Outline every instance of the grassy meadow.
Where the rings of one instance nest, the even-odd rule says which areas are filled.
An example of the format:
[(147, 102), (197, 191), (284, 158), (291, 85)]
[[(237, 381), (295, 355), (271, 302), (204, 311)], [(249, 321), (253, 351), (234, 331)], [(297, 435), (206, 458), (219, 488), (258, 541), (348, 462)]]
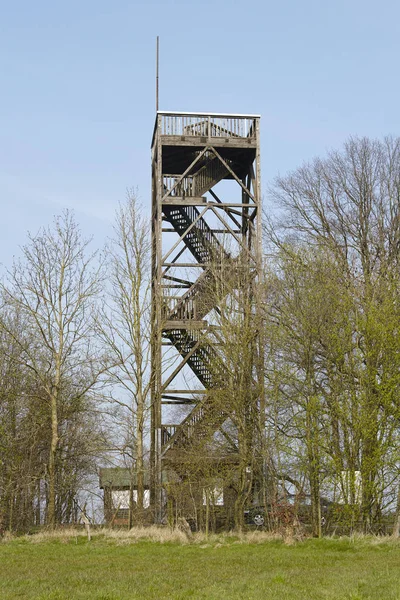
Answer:
[(379, 538), (351, 538), (296, 541), (272, 536), (262, 532), (255, 532), (241, 536), (229, 535), (217, 535), (207, 538), (200, 534), (188, 540), (183, 533), (154, 528), (129, 532), (104, 531), (95, 533), (90, 543), (82, 532), (69, 531), (5, 539), (0, 544), (0, 600), (16, 599), (55, 600), (88, 599), (107, 600), (144, 599), (275, 599), (284, 600), (295, 599), (400, 600), (400, 542)]

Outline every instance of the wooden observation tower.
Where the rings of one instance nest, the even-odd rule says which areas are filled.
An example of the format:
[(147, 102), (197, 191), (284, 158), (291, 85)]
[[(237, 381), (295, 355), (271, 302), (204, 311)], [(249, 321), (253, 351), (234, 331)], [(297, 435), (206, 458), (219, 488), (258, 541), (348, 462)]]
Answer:
[[(212, 399), (215, 390), (222, 389), (232, 367), (227, 366), (223, 337), (219, 320), (227, 299), (237, 297), (244, 279), (249, 285), (246, 292), (253, 316), (257, 315), (257, 293), (261, 272), (261, 221), (259, 115), (161, 112), (157, 113), (152, 145), (152, 329), (151, 489), (152, 503), (160, 517), (165, 468), (173, 468), (184, 479), (184, 469), (179, 465), (188, 446), (195, 451), (197, 442), (218, 432), (233, 410), (229, 398), (216, 409)], [(258, 410), (263, 412), (262, 399), (258, 400)]]

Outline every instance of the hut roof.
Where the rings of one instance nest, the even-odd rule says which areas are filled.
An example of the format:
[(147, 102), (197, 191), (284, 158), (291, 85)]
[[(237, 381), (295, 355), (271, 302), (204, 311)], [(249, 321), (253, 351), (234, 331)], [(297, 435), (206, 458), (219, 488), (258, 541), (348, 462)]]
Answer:
[[(111, 468), (100, 468), (99, 473), (99, 487), (102, 489), (109, 487), (117, 490), (120, 489), (129, 489), (131, 480), (131, 474), (130, 469), (122, 467), (113, 467)], [(144, 485), (146, 489), (149, 485), (149, 477), (147, 471), (144, 474)], [(136, 474), (134, 472), (133, 477), (133, 488), (137, 486)]]

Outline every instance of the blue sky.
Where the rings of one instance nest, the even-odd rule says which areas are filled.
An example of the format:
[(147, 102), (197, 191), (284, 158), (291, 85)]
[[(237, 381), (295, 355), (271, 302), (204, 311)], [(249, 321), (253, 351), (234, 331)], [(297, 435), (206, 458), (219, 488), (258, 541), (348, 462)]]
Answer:
[(26, 239), (26, 230), (35, 232), (65, 207), (73, 208), (85, 234), (94, 236), (94, 244), (100, 246), (110, 233), (115, 209), (129, 187), (137, 187), (144, 204), (149, 207), (150, 185), (150, 145), (155, 113), (155, 38), (161, 36), (160, 109), (167, 110), (258, 113), (262, 114), (262, 186), (264, 190), (274, 177), (331, 148), (339, 147), (350, 134), (377, 137), (400, 134), (400, 90), (399, 69), (400, 43), (400, 3), (393, 1), (341, 0), (329, 2), (307, 0), (274, 2), (257, 0), (250, 3), (207, 0), (201, 3), (173, 1), (79, 0), (0, 1), (0, 262), (7, 266)]

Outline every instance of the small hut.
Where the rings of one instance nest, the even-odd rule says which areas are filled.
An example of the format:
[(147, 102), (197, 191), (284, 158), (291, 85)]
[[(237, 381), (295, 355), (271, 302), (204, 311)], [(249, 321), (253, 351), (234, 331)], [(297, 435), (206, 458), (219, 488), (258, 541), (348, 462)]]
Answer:
[[(130, 469), (121, 467), (114, 467), (112, 468), (101, 468), (99, 474), (99, 486), (104, 492), (104, 518), (107, 525), (112, 526), (128, 526), (130, 508), (134, 513), (137, 502), (137, 487), (136, 474), (132, 474)], [(146, 510), (149, 506), (149, 484), (147, 472), (145, 473), (143, 505)]]

